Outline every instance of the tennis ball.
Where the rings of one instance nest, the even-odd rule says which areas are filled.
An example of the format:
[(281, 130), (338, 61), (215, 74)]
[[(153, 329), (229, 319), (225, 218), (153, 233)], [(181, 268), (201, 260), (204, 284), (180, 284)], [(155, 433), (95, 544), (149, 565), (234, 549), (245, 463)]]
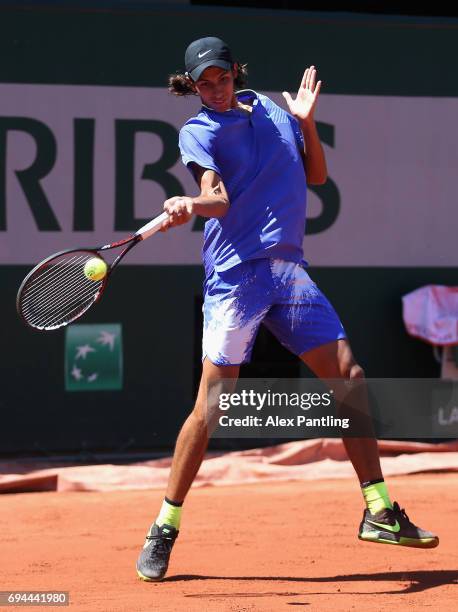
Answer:
[(102, 280), (106, 276), (107, 270), (107, 264), (100, 258), (95, 257), (90, 259), (85, 263), (84, 270), (85, 275), (89, 280), (96, 281)]

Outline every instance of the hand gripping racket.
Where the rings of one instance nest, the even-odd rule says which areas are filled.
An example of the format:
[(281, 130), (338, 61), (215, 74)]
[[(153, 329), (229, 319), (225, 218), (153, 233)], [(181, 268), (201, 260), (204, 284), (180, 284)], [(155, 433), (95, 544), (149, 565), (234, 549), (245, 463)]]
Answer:
[[(80, 318), (92, 305), (99, 301), (107, 285), (110, 275), (121, 260), (136, 244), (157, 232), (168, 217), (168, 213), (164, 212), (143, 226), (134, 234), (122, 240), (96, 248), (67, 250), (56, 253), (45, 259), (32, 269), (30, 273), (26, 276), (19, 289), (16, 303), (18, 312), (27, 325), (41, 331), (54, 330), (65, 326)], [(101, 260), (108, 267), (105, 276), (99, 280), (92, 280), (85, 275), (85, 264), (94, 258)], [(103, 251), (125, 247), (110, 266), (99, 253)]]

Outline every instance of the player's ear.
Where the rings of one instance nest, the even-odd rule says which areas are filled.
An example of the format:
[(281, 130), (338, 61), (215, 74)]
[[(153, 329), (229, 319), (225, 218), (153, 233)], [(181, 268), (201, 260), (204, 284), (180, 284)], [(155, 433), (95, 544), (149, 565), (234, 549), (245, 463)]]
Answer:
[(232, 67), (232, 74), (234, 79), (236, 79), (238, 75), (238, 64), (236, 63), (234, 63)]

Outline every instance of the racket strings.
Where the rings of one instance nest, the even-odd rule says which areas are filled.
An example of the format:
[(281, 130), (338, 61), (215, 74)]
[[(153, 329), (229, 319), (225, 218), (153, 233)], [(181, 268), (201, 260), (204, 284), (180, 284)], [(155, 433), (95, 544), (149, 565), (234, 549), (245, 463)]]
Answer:
[[(26, 300), (23, 310), (23, 314), (33, 326), (44, 329), (61, 325), (66, 322), (80, 311), (83, 311), (96, 299), (101, 282), (94, 283), (90, 280), (91, 286), (86, 283), (73, 284), (66, 284), (61, 287), (52, 288), (43, 299), (37, 302), (37, 295), (30, 300)], [(70, 283), (73, 279), (68, 279)]]
[(78, 261), (83, 261), (83, 267), (86, 260), (84, 256), (76, 257), (76, 256), (66, 261), (61, 261), (57, 263), (51, 265), (43, 270), (42, 274), (37, 278), (33, 286), (29, 289), (28, 294), (30, 296), (37, 292), (43, 284), (47, 283), (49, 284), (52, 278), (59, 275), (59, 271), (64, 265), (68, 266), (72, 264), (76, 266), (78, 263)]
[[(50, 299), (40, 303), (28, 302), (28, 308), (23, 310), (24, 316), (35, 326), (44, 328), (58, 324), (66, 320), (68, 315), (73, 312), (73, 310), (79, 306), (84, 308), (87, 298), (91, 303), (94, 296), (94, 288), (87, 288), (84, 294), (80, 289), (78, 295), (69, 295), (67, 291), (65, 295), (58, 300)], [(53, 298), (52, 294), (48, 297)], [(75, 291), (79, 288), (74, 288)]]
[[(27, 310), (28, 304), (32, 304), (34, 309), (44, 307), (49, 300), (50, 297), (58, 296), (57, 301), (52, 302), (52, 307), (59, 305), (59, 302), (65, 299), (65, 293), (60, 294), (61, 289), (64, 289), (71, 282), (75, 291), (87, 285), (87, 279), (83, 281), (80, 267), (78, 267), (72, 277), (64, 277), (49, 279), (46, 288), (42, 283), (39, 289), (35, 288), (27, 293), (24, 297), (24, 309)], [(92, 280), (89, 289), (92, 289), (94, 284)], [(51, 285), (51, 281), (56, 284)]]
[[(70, 281), (74, 282), (74, 280), (79, 279), (80, 274), (76, 274), (74, 279), (70, 279), (62, 281), (51, 288), (42, 286), (41, 290), (28, 294), (24, 296), (23, 307), (25, 311), (35, 310), (36, 311), (40, 308), (45, 308), (47, 303), (53, 298), (52, 305), (55, 306), (59, 305), (60, 301), (65, 299), (65, 293), (61, 294), (60, 291), (66, 287)], [(77, 289), (76, 282), (74, 288)]]
[[(46, 306), (40, 305), (42, 309), (42, 313), (40, 317), (37, 317), (37, 308), (33, 312), (28, 311), (28, 315), (34, 316), (34, 324), (39, 327), (42, 326), (46, 329), (49, 325), (53, 325), (53, 318), (62, 314), (59, 309), (65, 307), (70, 317), (74, 309), (78, 310), (78, 306), (93, 294), (93, 289), (89, 289), (85, 294), (78, 295), (77, 299), (72, 302), (60, 300), (57, 304), (53, 302), (45, 305)], [(65, 318), (61, 320), (67, 320)]]
[(22, 289), (20, 301), (20, 311), (29, 324), (38, 329), (54, 329), (72, 321), (90, 307), (97, 298), (104, 283), (104, 279), (96, 281), (88, 279), (84, 273), (84, 267), (87, 261), (94, 258), (95, 253), (82, 251), (60, 255), (51, 260), (31, 274)]

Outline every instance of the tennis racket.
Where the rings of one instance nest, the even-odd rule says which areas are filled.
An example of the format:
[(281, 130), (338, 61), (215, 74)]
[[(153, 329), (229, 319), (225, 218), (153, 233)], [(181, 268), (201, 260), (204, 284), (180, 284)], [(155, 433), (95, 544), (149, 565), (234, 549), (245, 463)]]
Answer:
[[(157, 232), (169, 215), (164, 211), (162, 214), (148, 222), (134, 234), (122, 240), (96, 248), (86, 249), (71, 249), (56, 253), (40, 262), (24, 279), (18, 291), (16, 304), (18, 313), (27, 325), (37, 330), (46, 331), (59, 329), (77, 320), (93, 305), (100, 300), (107, 286), (109, 278), (114, 269), (128, 252), (137, 244)], [(99, 280), (92, 280), (85, 275), (85, 264), (95, 258), (101, 260), (108, 267), (105, 276)], [(100, 253), (108, 250), (124, 248), (111, 264), (107, 263)]]

